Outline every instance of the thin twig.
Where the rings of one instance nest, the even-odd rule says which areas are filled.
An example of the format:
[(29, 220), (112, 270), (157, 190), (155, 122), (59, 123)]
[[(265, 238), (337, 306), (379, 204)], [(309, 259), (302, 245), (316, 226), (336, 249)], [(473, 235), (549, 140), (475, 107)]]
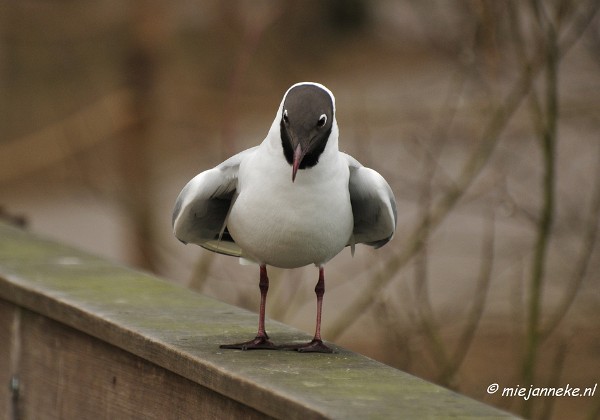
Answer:
[[(560, 381), (564, 366), (565, 359), (567, 354), (567, 350), (568, 344), (571, 340), (567, 338), (564, 339), (558, 344), (556, 354), (552, 365), (553, 367), (551, 374), (546, 387), (550, 388), (556, 388), (560, 386)], [(552, 414), (557, 398), (548, 398), (541, 400), (543, 402), (542, 411), (537, 418), (544, 419), (548, 419), (552, 417)]]
[(426, 338), (428, 339), (435, 363), (440, 367), (440, 371), (443, 372), (447, 370), (448, 358), (444, 345), (439, 333), (439, 327), (436, 321), (430, 298), (429, 287), (428, 262), (429, 251), (428, 246), (430, 231), (428, 228), (428, 217), (431, 213), (431, 198), (432, 180), (436, 170), (435, 160), (432, 156), (427, 154), (424, 163), (424, 173), (422, 177), (422, 182), (421, 195), (419, 202), (420, 206), (419, 212), (424, 215), (425, 225), (423, 235), (420, 239), (422, 242), (421, 248), (416, 258), (415, 270), (417, 313), (420, 327)]
[(495, 217), (492, 209), (486, 225), (482, 249), (481, 262), (477, 284), (469, 314), (467, 317), (467, 324), (463, 330), (450, 362), (449, 369), (445, 374), (448, 382), (450, 382), (462, 364), (470, 347), (482, 317), (483, 312), (492, 275), (494, 256), (495, 232)]
[[(573, 302), (586, 275), (597, 239), (599, 230), (598, 221), (600, 218), (600, 164), (596, 165), (595, 183), (593, 197), (584, 231), (580, 254), (579, 258), (570, 281), (568, 283), (569, 287), (558, 307), (540, 334), (540, 340), (544, 340), (549, 337), (559, 324), (571, 307)], [(600, 162), (600, 145), (597, 149), (598, 162)]]
[(202, 292), (209, 278), (211, 268), (216, 258), (215, 259), (216, 254), (209, 252), (202, 252), (200, 256), (197, 258), (192, 274), (188, 283), (189, 288), (197, 291)]
[[(265, 33), (270, 26), (278, 19), (282, 12), (282, 8), (274, 8), (271, 10), (262, 9), (259, 17), (255, 19), (250, 19), (245, 22), (243, 39), (240, 51), (230, 79), (225, 99), (224, 114), (227, 118), (224, 118), (221, 130), (221, 139), (222, 153), (224, 157), (228, 157), (235, 152), (234, 144), (236, 136), (236, 123), (238, 99), (243, 86), (243, 82), (248, 72), (251, 63), (259, 47)], [(226, 10), (231, 11), (231, 7)]]
[[(540, 339), (540, 332), (539, 327), (541, 315), (544, 280), (548, 249), (550, 243), (555, 212), (556, 158), (557, 126), (558, 118), (558, 66), (559, 62), (558, 47), (558, 38), (552, 22), (545, 19), (546, 13), (535, 13), (546, 32), (545, 59), (545, 107), (543, 131), (540, 133), (544, 172), (542, 183), (542, 199), (543, 203), (540, 213), (529, 286), (525, 349), (522, 364), (522, 377), (525, 385), (534, 383), (536, 376), (536, 365)], [(524, 402), (522, 414), (525, 418), (530, 417), (533, 401), (528, 400)]]

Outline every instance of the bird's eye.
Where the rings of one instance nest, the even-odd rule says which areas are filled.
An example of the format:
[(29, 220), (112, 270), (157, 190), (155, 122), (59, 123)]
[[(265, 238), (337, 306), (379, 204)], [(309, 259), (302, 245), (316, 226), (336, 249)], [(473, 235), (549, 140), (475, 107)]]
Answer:
[(327, 116), (324, 114), (322, 114), (319, 119), (317, 125), (319, 127), (324, 127), (327, 121)]
[(287, 110), (284, 110), (283, 115), (283, 121), (286, 123), (290, 122), (289, 121), (288, 114)]

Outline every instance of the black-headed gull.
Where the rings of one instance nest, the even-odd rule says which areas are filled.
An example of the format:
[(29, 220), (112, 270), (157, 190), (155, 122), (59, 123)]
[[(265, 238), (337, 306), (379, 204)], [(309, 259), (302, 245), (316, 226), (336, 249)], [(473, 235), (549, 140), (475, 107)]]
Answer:
[[(321, 84), (305, 82), (292, 85), (285, 94), (267, 136), (260, 145), (236, 154), (219, 165), (196, 176), (184, 187), (176, 201), (172, 221), (175, 236), (184, 243), (194, 243), (215, 252), (244, 258), (259, 263), (261, 299), (257, 337), (250, 341), (220, 347), (239, 349), (295, 349), (299, 351), (332, 352), (322, 341), (320, 332), (322, 303), (324, 292), (324, 265), (345, 247), (362, 243), (378, 248), (387, 243), (394, 234), (397, 216), (395, 199), (391, 188), (382, 176), (338, 149), (338, 128), (335, 116), (335, 98), (331, 91)], [(319, 270), (319, 277), (315, 290), (317, 298), (317, 315), (314, 339), (306, 345), (277, 346), (270, 341), (265, 329), (265, 308), (268, 286), (267, 265), (284, 268), (296, 268), (314, 263)]]

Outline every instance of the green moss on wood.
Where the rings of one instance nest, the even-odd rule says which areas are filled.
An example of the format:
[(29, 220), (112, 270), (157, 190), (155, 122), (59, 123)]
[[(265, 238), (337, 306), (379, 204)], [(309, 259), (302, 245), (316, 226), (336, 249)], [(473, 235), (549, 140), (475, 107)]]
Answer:
[[(203, 296), (145, 273), (114, 264), (72, 248), (36, 237), (23, 231), (0, 224), (0, 298), (34, 311), (98, 338), (269, 415), (289, 418), (311, 416), (338, 418), (466, 418), (505, 418), (507, 414), (362, 356), (340, 348), (336, 354), (300, 354), (296, 352), (242, 351), (220, 350), (219, 344), (249, 338), (255, 333), (257, 315)], [(268, 321), (269, 332), (278, 342), (307, 341), (311, 336), (278, 322)]]

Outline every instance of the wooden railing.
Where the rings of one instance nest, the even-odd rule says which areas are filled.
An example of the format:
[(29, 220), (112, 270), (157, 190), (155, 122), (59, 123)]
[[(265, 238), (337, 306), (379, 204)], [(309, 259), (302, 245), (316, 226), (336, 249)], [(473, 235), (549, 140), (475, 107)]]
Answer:
[[(405, 373), (339, 347), (336, 354), (300, 354), (288, 351), (220, 351), (218, 344), (251, 335), (255, 330), (256, 315), (206, 297), (148, 274), (114, 264), (66, 246), (42, 239), (16, 228), (0, 224), (0, 419), (112, 419), (135, 418), (151, 419), (232, 418), (434, 418), (439, 417), (504, 418), (510, 415)], [(269, 321), (270, 331), (281, 340), (309, 339), (307, 335), (280, 323)]]

